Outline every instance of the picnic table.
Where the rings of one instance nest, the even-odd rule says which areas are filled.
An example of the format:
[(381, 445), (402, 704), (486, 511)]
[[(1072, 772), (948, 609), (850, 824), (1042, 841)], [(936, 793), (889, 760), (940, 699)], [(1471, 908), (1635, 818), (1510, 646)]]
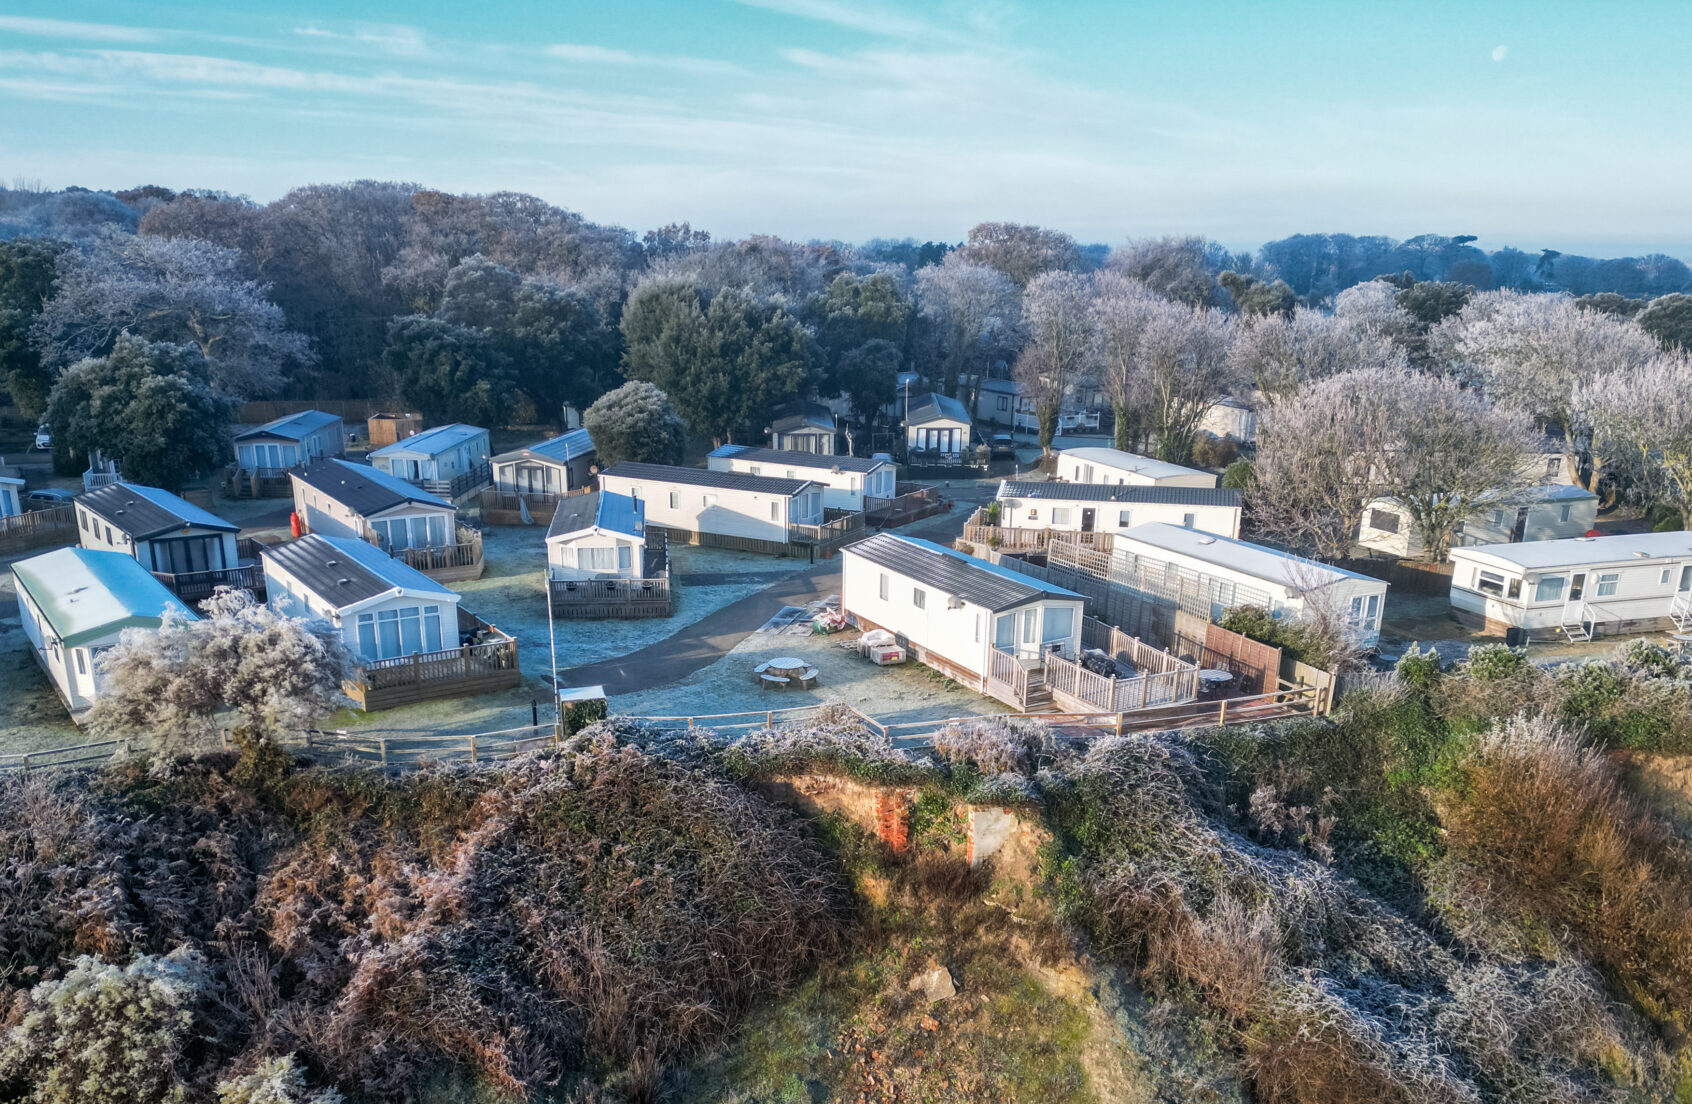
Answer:
[(819, 673), (804, 661), (793, 657), (778, 657), (766, 661), (754, 669), (754, 674), (762, 689), (789, 689), (796, 685), (804, 689), (815, 688)]

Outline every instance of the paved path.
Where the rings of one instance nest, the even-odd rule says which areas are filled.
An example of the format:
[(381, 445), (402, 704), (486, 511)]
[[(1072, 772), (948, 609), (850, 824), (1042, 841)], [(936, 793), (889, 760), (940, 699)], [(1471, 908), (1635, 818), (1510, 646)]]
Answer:
[[(841, 572), (838, 558), (801, 572), (783, 575), (766, 589), (735, 602), (686, 627), (671, 636), (625, 656), (560, 671), (561, 686), (603, 685), (608, 695), (625, 694), (660, 687), (679, 680), (721, 658), (786, 606), (799, 606), (841, 593)], [(960, 498), (955, 509), (892, 531), (948, 544), (959, 535), (974, 505), (992, 492), (968, 485), (951, 489)], [(694, 576), (696, 584), (709, 575)]]

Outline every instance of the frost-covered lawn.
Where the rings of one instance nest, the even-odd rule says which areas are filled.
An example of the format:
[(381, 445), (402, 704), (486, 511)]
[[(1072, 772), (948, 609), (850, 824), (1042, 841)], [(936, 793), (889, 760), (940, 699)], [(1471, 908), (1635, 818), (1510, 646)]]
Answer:
[[(718, 661), (677, 682), (649, 690), (613, 697), (609, 703), (612, 713), (640, 716), (685, 716), (779, 709), (842, 700), (880, 721), (890, 723), (1008, 712), (1010, 707), (950, 682), (932, 670), (915, 663), (883, 668), (837, 646), (844, 637), (752, 634)], [(776, 656), (798, 658), (819, 669), (819, 681), (816, 690), (763, 691), (753, 678), (754, 667)]]

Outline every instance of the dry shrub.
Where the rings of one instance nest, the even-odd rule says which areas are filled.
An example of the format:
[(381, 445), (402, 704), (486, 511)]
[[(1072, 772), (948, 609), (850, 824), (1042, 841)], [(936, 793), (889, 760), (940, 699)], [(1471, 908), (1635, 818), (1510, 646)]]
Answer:
[(950, 722), (934, 736), (934, 750), (944, 760), (955, 764), (968, 763), (985, 775), (1014, 774), (1031, 775), (1056, 754), (1056, 743), (1048, 727), (1041, 723), (994, 717), (989, 719)]
[(1683, 844), (1624, 792), (1615, 770), (1600, 752), (1583, 745), (1575, 733), (1547, 719), (1518, 716), (1497, 725), (1476, 742), (1461, 765), (1463, 785), (1443, 813), (1452, 862), (1442, 867), (1443, 875), (1460, 883), (1456, 892), (1478, 900), (1507, 919), (1549, 925), (1549, 936), (1568, 940), (1658, 1016), (1682, 1019), (1692, 1012), (1692, 871)]

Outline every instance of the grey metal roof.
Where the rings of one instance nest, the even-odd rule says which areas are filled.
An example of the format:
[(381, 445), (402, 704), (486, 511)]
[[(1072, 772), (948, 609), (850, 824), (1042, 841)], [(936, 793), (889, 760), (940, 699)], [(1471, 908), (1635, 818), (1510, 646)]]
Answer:
[(548, 539), (562, 535), (578, 532), (595, 526), (597, 516), (599, 492), (565, 497), (559, 501), (547, 534)]
[(867, 474), (888, 465), (888, 461), (840, 455), (805, 452), (800, 450), (781, 450), (754, 446), (724, 445), (709, 454), (716, 457), (827, 471), (837, 470)]
[(1111, 502), (1116, 503), (1238, 507), (1241, 503), (1241, 493), (1236, 489), (1200, 488), (1155, 485), (1116, 485), (1061, 482), (1027, 482), (1003, 481), (997, 495), (998, 500), (1017, 499)]
[(1020, 607), (1043, 597), (1082, 598), (1076, 593), (927, 541), (883, 532), (845, 547), (842, 551), (854, 554), (906, 577), (994, 612)]
[(451, 423), (425, 430), (368, 453), (371, 457), (396, 455), (412, 453), (428, 456), (433, 456), (479, 436), (487, 436), (488, 430), (462, 423)]
[(601, 478), (616, 477), (655, 483), (672, 483), (721, 489), (747, 491), (791, 497), (813, 483), (807, 480), (754, 476), (744, 473), (714, 471), (707, 469), (622, 461), (601, 472)]
[(273, 563), (338, 610), (401, 589), (415, 593), (457, 598), (454, 592), (364, 541), (310, 534), (297, 540), (264, 547), (261, 554), (268, 565)]
[(367, 465), (335, 458), (320, 458), (292, 471), (291, 475), (363, 516), (370, 516), (407, 503), (417, 503), (450, 509), (450, 503), (396, 477)]
[(967, 410), (959, 400), (932, 392), (912, 396), (905, 421), (907, 425), (915, 426), (938, 420), (952, 420), (968, 425), (972, 420)]
[(307, 410), (280, 418), (235, 435), (233, 440), (237, 441), (262, 436), (271, 436), (291, 440), (300, 440), (332, 423), (342, 421), (339, 416), (315, 410)]
[(791, 404), (779, 410), (772, 416), (771, 429), (777, 433), (789, 433), (808, 428), (833, 432), (837, 427), (837, 420), (833, 411), (825, 405), (812, 402), (805, 402), (798, 404)]
[(237, 532), (239, 527), (163, 489), (119, 482), (79, 495), (76, 501), (131, 538), (144, 540), (188, 526), (225, 532)]
[(549, 460), (558, 463), (567, 463), (596, 450), (587, 429), (578, 429), (523, 448), (503, 453), (492, 458), (493, 463), (505, 463), (528, 459)]

